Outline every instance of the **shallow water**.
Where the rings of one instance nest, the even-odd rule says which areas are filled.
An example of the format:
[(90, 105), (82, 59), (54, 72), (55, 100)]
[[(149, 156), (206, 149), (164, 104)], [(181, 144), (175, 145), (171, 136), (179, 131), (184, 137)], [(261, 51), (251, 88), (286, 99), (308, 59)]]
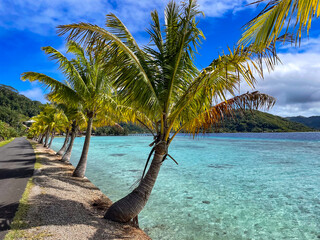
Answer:
[[(212, 134), (194, 139), (188, 136), (178, 136), (170, 146), (169, 152), (179, 163), (178, 167), (172, 160), (166, 160), (162, 167), (148, 204), (139, 216), (140, 227), (144, 230), (154, 239), (305, 239), (320, 239), (320, 133), (276, 133), (274, 134)], [(114, 137), (107, 137), (92, 137), (88, 158), (87, 177), (107, 195), (112, 201), (116, 201), (130, 192), (132, 184), (141, 176), (150, 148), (148, 144), (153, 141), (151, 136), (136, 136)], [(71, 161), (74, 165), (80, 157), (84, 137), (76, 139)], [(53, 149), (58, 150), (63, 142), (64, 138), (56, 138), (53, 143)]]

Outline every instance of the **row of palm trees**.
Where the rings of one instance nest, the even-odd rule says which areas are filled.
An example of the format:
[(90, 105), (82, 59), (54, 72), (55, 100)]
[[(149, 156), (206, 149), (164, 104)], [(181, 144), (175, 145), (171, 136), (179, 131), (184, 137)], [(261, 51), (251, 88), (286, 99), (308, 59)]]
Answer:
[[(194, 63), (198, 47), (205, 35), (198, 27), (198, 19), (201, 14), (195, 0), (190, 0), (180, 4), (170, 1), (166, 7), (164, 17), (165, 25), (162, 25), (157, 10), (151, 12), (151, 23), (147, 32), (150, 37), (150, 44), (140, 47), (125, 25), (113, 14), (107, 14), (105, 28), (87, 23), (81, 23), (58, 26), (58, 34), (67, 38), (67, 53), (71, 53), (74, 57), (70, 59), (52, 47), (44, 47), (43, 49), (50, 59), (55, 60), (65, 77), (65, 81), (59, 81), (41, 73), (27, 72), (22, 74), (22, 80), (39, 81), (51, 89), (47, 99), (56, 104), (66, 106), (64, 112), (68, 119), (69, 127), (63, 131), (71, 134), (70, 146), (74, 139), (76, 130), (83, 123), (86, 127), (86, 135), (80, 160), (73, 174), (76, 177), (84, 177), (85, 173), (91, 133), (93, 124), (102, 125), (112, 124), (122, 121), (130, 121), (144, 125), (154, 135), (149, 156), (139, 184), (132, 192), (112, 205), (105, 214), (105, 218), (119, 222), (126, 222), (136, 218), (147, 202), (164, 160), (173, 158), (169, 153), (169, 145), (181, 130), (193, 134), (203, 132), (212, 125), (218, 125), (224, 117), (232, 115), (234, 110), (270, 108), (275, 102), (274, 98), (256, 91), (236, 96), (240, 81), (245, 82), (253, 88), (256, 82), (255, 74), (263, 78), (263, 62), (271, 69), (278, 61), (274, 44), (275, 38), (262, 48), (255, 43), (244, 46), (240, 44), (212, 61), (208, 67), (198, 70)], [(40, 138), (58, 128), (53, 126), (47, 129), (42, 129), (39, 122), (39, 129), (33, 133)], [(57, 153), (61, 154), (66, 148), (66, 140), (62, 150)], [(70, 156), (64, 159), (68, 149), (61, 160), (68, 160)], [(246, 34), (243, 39), (249, 39)], [(230, 100), (225, 97), (231, 95)], [(68, 110), (74, 114), (68, 114)]]

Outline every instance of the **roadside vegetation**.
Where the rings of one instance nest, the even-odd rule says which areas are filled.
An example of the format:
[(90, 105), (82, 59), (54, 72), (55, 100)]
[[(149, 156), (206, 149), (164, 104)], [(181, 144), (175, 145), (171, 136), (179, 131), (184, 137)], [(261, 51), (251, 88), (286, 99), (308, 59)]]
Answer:
[(42, 104), (37, 101), (33, 101), (23, 95), (19, 94), (17, 90), (9, 86), (0, 84), (0, 141), (11, 137), (15, 137), (25, 135), (26, 133), (27, 126), (22, 123), (28, 120), (33, 116), (39, 114)]
[(4, 141), (0, 141), (0, 147), (1, 147), (9, 143), (14, 140), (14, 138), (10, 138), (10, 139)]

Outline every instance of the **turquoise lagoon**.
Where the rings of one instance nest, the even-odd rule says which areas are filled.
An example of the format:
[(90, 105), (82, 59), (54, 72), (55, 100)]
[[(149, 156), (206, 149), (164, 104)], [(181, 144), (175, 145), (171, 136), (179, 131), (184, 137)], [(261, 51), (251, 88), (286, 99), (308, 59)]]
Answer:
[[(189, 136), (177, 136), (170, 147), (169, 152), (179, 163), (178, 167), (173, 161), (168, 159), (164, 162), (148, 204), (139, 216), (140, 227), (154, 239), (277, 239), (320, 239), (320, 133), (263, 133), (261, 134), (213, 134), (193, 139)], [(150, 150), (148, 144), (152, 142), (152, 136), (107, 136), (105, 137), (92, 137), (88, 158), (87, 177), (107, 195), (112, 201), (116, 201), (131, 191), (133, 183), (141, 177), (145, 162)], [(84, 137), (76, 138), (71, 161), (75, 165), (80, 156)], [(53, 150), (59, 150), (64, 138), (56, 138), (53, 143)]]

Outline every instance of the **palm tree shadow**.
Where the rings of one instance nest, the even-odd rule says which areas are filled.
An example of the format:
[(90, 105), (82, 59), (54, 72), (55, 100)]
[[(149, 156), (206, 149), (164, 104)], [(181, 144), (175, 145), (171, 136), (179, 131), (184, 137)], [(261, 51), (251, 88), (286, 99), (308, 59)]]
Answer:
[(0, 232), (3, 231), (9, 230), (10, 228), (10, 224), (15, 215), (15, 213), (19, 205), (19, 203), (17, 202), (15, 203), (5, 205), (1, 204), (0, 205)]
[(34, 171), (32, 167), (21, 167), (23, 168), (11, 169), (6, 168), (0, 169), (0, 180), (4, 179), (15, 178), (28, 178), (32, 176)]

